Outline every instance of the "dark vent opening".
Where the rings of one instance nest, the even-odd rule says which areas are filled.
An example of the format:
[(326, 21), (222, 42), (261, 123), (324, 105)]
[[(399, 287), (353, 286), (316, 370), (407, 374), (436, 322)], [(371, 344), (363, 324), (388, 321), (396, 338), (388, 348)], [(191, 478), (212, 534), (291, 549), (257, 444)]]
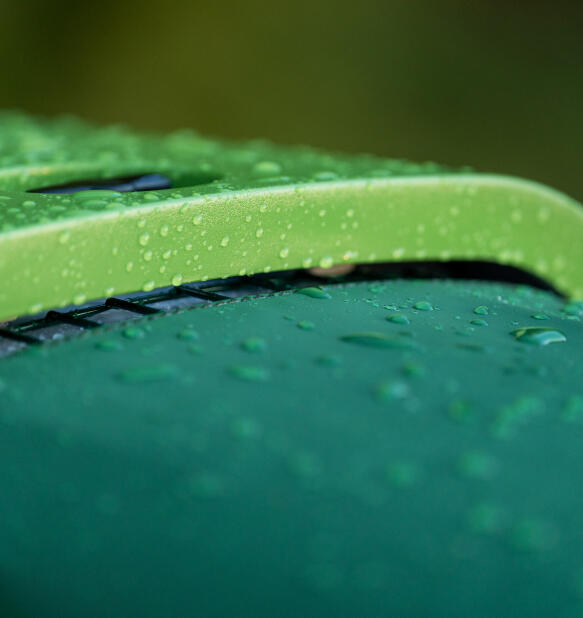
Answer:
[(121, 192), (129, 192), (159, 190), (172, 188), (172, 182), (169, 177), (158, 173), (150, 173), (137, 176), (130, 176), (106, 179), (85, 179), (63, 184), (33, 189), (28, 192), (35, 193), (44, 193), (48, 194), (61, 193), (74, 193), (82, 191), (95, 190), (111, 190)]

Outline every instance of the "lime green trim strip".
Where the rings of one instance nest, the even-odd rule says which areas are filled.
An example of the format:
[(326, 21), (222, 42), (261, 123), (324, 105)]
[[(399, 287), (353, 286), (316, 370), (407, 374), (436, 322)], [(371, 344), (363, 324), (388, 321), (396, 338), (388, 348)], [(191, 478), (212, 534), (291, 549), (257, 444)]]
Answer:
[(170, 197), (171, 190), (142, 195), (142, 204), (126, 208), (114, 192), (87, 193), (69, 197), (25, 194), (33, 200), (105, 202), (100, 212), (78, 213), (76, 217), (9, 230), (0, 234), (0, 319), (121, 293), (198, 280), (320, 265), (407, 260), (490, 260), (522, 268), (544, 278), (569, 297), (583, 298), (583, 208), (571, 199), (536, 183), (500, 176), (473, 174), (447, 174), (436, 176), (342, 180), (224, 191), (187, 197)]

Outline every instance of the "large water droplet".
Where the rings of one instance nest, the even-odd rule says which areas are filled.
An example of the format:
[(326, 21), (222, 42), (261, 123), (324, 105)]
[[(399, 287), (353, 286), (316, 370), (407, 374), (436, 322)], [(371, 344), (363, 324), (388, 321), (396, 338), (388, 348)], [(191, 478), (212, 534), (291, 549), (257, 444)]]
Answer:
[(521, 327), (521, 328), (511, 331), (517, 341), (533, 345), (543, 346), (552, 343), (566, 342), (567, 340), (566, 336), (560, 331), (551, 328), (539, 327)]
[(410, 349), (416, 346), (411, 341), (394, 337), (390, 337), (378, 332), (364, 332), (360, 333), (349, 334), (339, 337), (343, 341), (349, 343), (366, 347), (381, 348), (391, 348)]
[(298, 290), (298, 293), (304, 295), (308, 296), (312, 298), (323, 299), (330, 299), (331, 295), (319, 287), (308, 287)]

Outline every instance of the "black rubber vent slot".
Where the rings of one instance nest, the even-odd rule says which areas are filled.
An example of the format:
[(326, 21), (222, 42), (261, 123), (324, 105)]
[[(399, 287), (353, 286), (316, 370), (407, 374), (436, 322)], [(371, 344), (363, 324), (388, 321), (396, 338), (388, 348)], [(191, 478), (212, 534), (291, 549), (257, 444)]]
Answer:
[(101, 179), (83, 180), (40, 188), (33, 189), (28, 192), (50, 194), (59, 193), (63, 194), (91, 190), (111, 190), (121, 192), (152, 191), (172, 188), (172, 181), (167, 176), (157, 173), (150, 173), (137, 176), (131, 176), (108, 179)]
[(143, 317), (222, 302), (231, 302), (257, 296), (279, 293), (291, 293), (299, 289), (310, 286), (403, 278), (485, 280), (527, 285), (557, 293), (542, 280), (530, 274), (512, 267), (486, 262), (453, 261), (449, 262), (412, 262), (369, 264), (350, 266), (351, 270), (342, 274), (334, 269), (324, 271), (320, 269), (284, 271), (273, 273), (234, 277), (160, 288), (149, 292), (140, 292), (96, 300), (83, 305), (45, 312), (36, 316), (25, 316), (0, 325), (0, 356), (6, 356), (29, 346), (68, 338), (88, 330), (98, 328), (111, 323), (124, 322)]

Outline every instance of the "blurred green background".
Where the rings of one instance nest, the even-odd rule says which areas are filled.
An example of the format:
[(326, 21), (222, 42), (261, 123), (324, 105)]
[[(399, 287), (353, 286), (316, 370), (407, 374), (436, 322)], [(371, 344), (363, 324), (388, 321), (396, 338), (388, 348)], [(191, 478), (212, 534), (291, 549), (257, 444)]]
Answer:
[(479, 169), (526, 176), (548, 183), (583, 201), (583, 36), (583, 3), (566, 1), (515, 3), (496, 1), (298, 0), (282, 3), (259, 0), (211, 2), (54, 2), (32, 1), (2, 3), (0, 10), (0, 106), (51, 115), (68, 111), (100, 123), (122, 122), (144, 129), (167, 130), (188, 125), (206, 134), (233, 138), (266, 137), (280, 143), (306, 143), (342, 151), (366, 151), (386, 156), (471, 165)]

